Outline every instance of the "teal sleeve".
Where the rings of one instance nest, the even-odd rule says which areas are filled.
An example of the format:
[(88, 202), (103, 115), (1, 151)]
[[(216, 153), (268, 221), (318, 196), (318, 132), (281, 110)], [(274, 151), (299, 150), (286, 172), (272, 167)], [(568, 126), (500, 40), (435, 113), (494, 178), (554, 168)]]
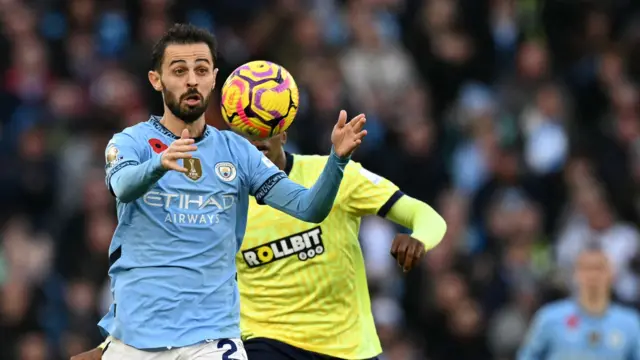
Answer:
[(631, 344), (630, 345), (631, 348), (628, 356), (629, 360), (640, 360), (640, 316), (634, 312), (633, 319), (633, 325), (629, 335), (630, 340)]
[(120, 201), (126, 203), (134, 201), (146, 193), (166, 172), (161, 163), (161, 154), (154, 154), (152, 158), (138, 165), (131, 165), (123, 167), (110, 176), (109, 185), (112, 192)]
[(130, 135), (123, 133), (118, 133), (110, 141), (105, 151), (106, 171), (106, 185), (114, 196), (122, 202), (126, 203), (134, 201), (141, 196), (152, 186), (166, 173), (161, 164), (161, 154), (152, 153), (149, 159), (145, 161), (141, 161), (143, 156), (138, 144)]
[(314, 223), (320, 223), (327, 217), (331, 210), (344, 174), (344, 169), (351, 158), (340, 158), (332, 151), (321, 174), (312, 187), (308, 189), (292, 181), (287, 177), (282, 177), (273, 185), (269, 187), (269, 191), (262, 196), (256, 196), (257, 199), (274, 208), (303, 221)]

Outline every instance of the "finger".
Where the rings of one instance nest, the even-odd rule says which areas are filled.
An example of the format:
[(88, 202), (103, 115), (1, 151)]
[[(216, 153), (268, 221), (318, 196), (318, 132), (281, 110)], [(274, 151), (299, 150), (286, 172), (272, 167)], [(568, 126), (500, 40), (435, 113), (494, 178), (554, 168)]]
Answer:
[(166, 154), (166, 159), (173, 161), (180, 159), (187, 159), (192, 158), (193, 155), (191, 153), (185, 152), (173, 152)]
[(407, 272), (413, 268), (419, 258), (419, 254), (420, 250), (418, 245), (414, 242), (410, 245), (410, 246), (406, 256), (406, 260), (403, 268), (404, 272)]
[(424, 244), (420, 243), (418, 246), (417, 254), (416, 255), (416, 259), (419, 261), (425, 254), (426, 253), (425, 249)]
[(347, 114), (345, 110), (341, 110), (339, 116), (338, 121), (336, 125), (336, 127), (340, 129), (341, 128), (345, 127), (347, 119)]
[(368, 134), (367, 130), (363, 130), (361, 131), (355, 135), (355, 139), (360, 140), (361, 140)]
[(366, 118), (364, 117), (360, 119), (359, 120), (355, 125), (354, 123), (353, 130), (355, 132), (359, 132), (363, 131), (363, 129), (366, 123)]
[(362, 122), (366, 122), (366, 118), (364, 114), (360, 114), (351, 120), (348, 125), (354, 129), (358, 129), (353, 131), (360, 131), (364, 125)]
[(397, 257), (396, 257), (398, 265), (402, 266), (403, 268), (406, 260), (407, 247), (406, 244), (403, 243), (398, 249), (397, 253)]
[(357, 123), (362, 119), (365, 118), (365, 114), (360, 114), (356, 116), (349, 121), (348, 125), (353, 126)]
[(181, 139), (174, 141), (171, 145), (171, 146), (186, 145), (190, 145), (195, 143), (195, 140), (190, 138), (186, 138), (186, 139), (181, 138)]
[(351, 131), (355, 133), (359, 133), (363, 131), (364, 131), (364, 126), (367, 122), (367, 120), (366, 118), (362, 118), (355, 124), (351, 127)]
[(397, 236), (392, 242), (390, 253), (394, 258), (396, 258), (399, 245), (400, 241), (399, 243)]
[(180, 145), (176, 146), (172, 146), (171, 151), (172, 152), (192, 152), (197, 150), (197, 146), (193, 145)]
[(403, 264), (403, 270), (405, 273), (409, 271), (412, 267), (413, 265), (413, 261), (414, 251), (415, 251), (414, 247), (410, 245), (407, 250), (405, 261)]
[(177, 172), (187, 173), (188, 170), (182, 166), (177, 163), (178, 162), (172, 162), (174, 163), (169, 163), (167, 167), (170, 170), (179, 171)]
[(181, 135), (181, 139), (188, 139), (190, 137), (189, 134), (189, 133), (188, 129), (184, 128), (186, 129), (183, 129)]

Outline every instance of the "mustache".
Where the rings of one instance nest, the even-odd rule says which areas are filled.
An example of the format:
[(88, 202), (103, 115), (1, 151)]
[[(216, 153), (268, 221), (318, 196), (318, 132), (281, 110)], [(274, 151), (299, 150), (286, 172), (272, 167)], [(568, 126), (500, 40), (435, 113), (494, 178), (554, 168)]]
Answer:
[(199, 92), (199, 91), (195, 89), (191, 89), (186, 92), (180, 97), (180, 100), (182, 100), (189, 97), (194, 96), (194, 95), (200, 97), (201, 99), (204, 98)]

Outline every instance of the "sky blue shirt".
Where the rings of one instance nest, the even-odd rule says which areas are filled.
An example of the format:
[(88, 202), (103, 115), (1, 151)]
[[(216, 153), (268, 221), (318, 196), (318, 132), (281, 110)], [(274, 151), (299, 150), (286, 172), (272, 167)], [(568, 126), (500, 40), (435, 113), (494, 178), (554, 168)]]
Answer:
[(636, 310), (612, 303), (602, 316), (593, 316), (585, 312), (573, 299), (555, 302), (545, 306), (538, 311), (534, 319), (528, 334), (518, 354), (517, 360), (640, 360), (640, 321)]
[(106, 184), (117, 199), (118, 224), (110, 248), (110, 264), (111, 289), (114, 299), (110, 312), (98, 323), (103, 331), (138, 349), (162, 349), (192, 345), (207, 340), (239, 337), (239, 297), (236, 279), (235, 253), (239, 250), (245, 232), (249, 196), (305, 221), (320, 223), (331, 210), (348, 159), (342, 159), (332, 153), (321, 176), (310, 190), (293, 182), (248, 141), (230, 131), (223, 131), (207, 126), (202, 136), (196, 140), (197, 149), (184, 163), (187, 173), (164, 170), (161, 165), (161, 154), (177, 137), (162, 125), (157, 117), (152, 117), (149, 121), (135, 125), (114, 136), (106, 147)]

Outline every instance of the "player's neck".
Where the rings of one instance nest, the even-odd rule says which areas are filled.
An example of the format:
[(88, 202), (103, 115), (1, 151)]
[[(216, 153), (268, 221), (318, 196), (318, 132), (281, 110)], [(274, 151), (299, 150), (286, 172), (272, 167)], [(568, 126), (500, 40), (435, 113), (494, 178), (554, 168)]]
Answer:
[(280, 156), (274, 159), (273, 163), (281, 170), (283, 171), (286, 169), (287, 163), (287, 157), (285, 154), (284, 150), (282, 148)]
[(189, 132), (190, 137), (197, 138), (201, 136), (205, 127), (206, 123), (205, 119), (204, 114), (198, 119), (191, 123), (186, 123), (182, 120), (178, 118), (169, 111), (165, 111), (164, 115), (160, 121), (161, 124), (175, 135), (180, 137), (182, 130), (186, 128)]
[(583, 310), (592, 315), (598, 316), (603, 314), (609, 306), (610, 300), (607, 295), (585, 294), (581, 294), (581, 295), (578, 301)]

